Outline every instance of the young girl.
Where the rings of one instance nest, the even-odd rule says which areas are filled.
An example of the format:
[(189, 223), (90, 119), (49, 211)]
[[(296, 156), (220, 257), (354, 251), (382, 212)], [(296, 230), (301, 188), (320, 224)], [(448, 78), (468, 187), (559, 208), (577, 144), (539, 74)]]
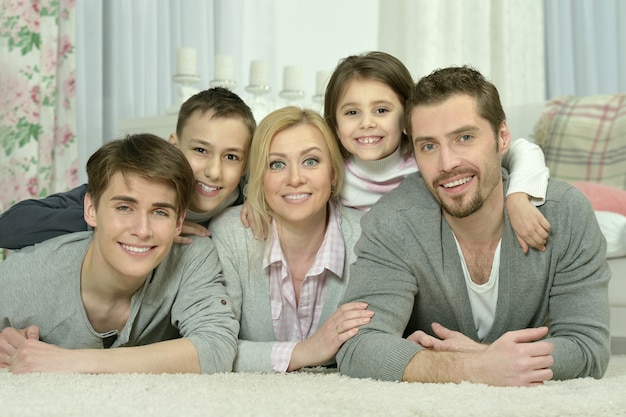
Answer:
[[(324, 118), (335, 134), (344, 158), (345, 170), (345, 181), (340, 193), (340, 200), (345, 206), (367, 210), (384, 194), (396, 188), (406, 176), (418, 170), (413, 154), (412, 143), (404, 132), (404, 105), (413, 86), (412, 76), (402, 62), (387, 53), (375, 51), (360, 55), (354, 55), (341, 60), (331, 76), (326, 89), (324, 107)], [(540, 148), (524, 139), (518, 139), (512, 143), (509, 151), (503, 159), (503, 165), (510, 170), (510, 183), (507, 195), (507, 206), (513, 227), (524, 252), (528, 251), (528, 245), (543, 251), (550, 227), (547, 221), (529, 200), (540, 206), (544, 201), (549, 173)]]

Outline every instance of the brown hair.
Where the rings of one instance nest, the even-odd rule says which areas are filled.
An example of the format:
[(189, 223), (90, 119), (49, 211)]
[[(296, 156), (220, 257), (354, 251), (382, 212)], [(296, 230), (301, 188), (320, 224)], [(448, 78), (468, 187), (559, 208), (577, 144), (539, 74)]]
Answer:
[(332, 131), (317, 111), (309, 109), (303, 109), (293, 106), (288, 106), (276, 110), (267, 115), (260, 123), (253, 138), (250, 152), (248, 176), (248, 184), (246, 188), (246, 200), (249, 206), (250, 217), (258, 238), (262, 238), (262, 234), (267, 231), (270, 224), (270, 212), (265, 199), (263, 183), (265, 173), (268, 168), (269, 158), (269, 151), (272, 140), (277, 134), (287, 129), (300, 125), (309, 125), (318, 129), (324, 138), (329, 150), (333, 172), (336, 178), (336, 182), (330, 196), (330, 200), (338, 200), (339, 191), (342, 187), (344, 179), (344, 165), (342, 156)]
[(212, 118), (239, 118), (247, 128), (251, 139), (253, 135), (256, 127), (256, 122), (250, 108), (238, 95), (227, 89), (222, 87), (215, 87), (200, 92), (192, 96), (183, 103), (179, 111), (176, 129), (176, 134), (181, 137), (183, 128), (192, 114), (199, 111), (202, 114), (212, 111)]
[(153, 181), (160, 181), (171, 185), (176, 192), (178, 217), (182, 216), (189, 204), (194, 193), (195, 183), (193, 172), (186, 158), (180, 150), (163, 139), (154, 135), (145, 133), (132, 135), (106, 143), (89, 158), (86, 167), (88, 178), (88, 190), (96, 207), (98, 206), (100, 198), (107, 188), (111, 179), (116, 173), (120, 173), (124, 176), (132, 175)]
[(405, 126), (408, 136), (412, 138), (411, 113), (414, 108), (421, 105), (437, 104), (455, 95), (463, 94), (471, 96), (476, 100), (478, 114), (489, 122), (496, 136), (502, 123), (507, 118), (501, 104), (497, 88), (478, 71), (470, 66), (465, 65), (460, 67), (451, 67), (438, 69), (419, 80), (412, 90), (405, 109)]
[[(341, 144), (336, 132), (337, 128), (337, 120), (336, 113), (339, 102), (349, 82), (353, 79), (375, 80), (383, 83), (390, 87), (398, 97), (400, 102), (404, 107), (413, 86), (413, 80), (409, 71), (401, 61), (388, 53), (377, 51), (373, 51), (365, 54), (349, 56), (341, 60), (333, 72), (327, 85), (324, 101), (324, 118), (332, 130), (336, 140), (339, 144), (343, 157), (347, 158), (351, 155)], [(403, 154), (412, 153), (411, 141), (403, 132), (400, 144)]]

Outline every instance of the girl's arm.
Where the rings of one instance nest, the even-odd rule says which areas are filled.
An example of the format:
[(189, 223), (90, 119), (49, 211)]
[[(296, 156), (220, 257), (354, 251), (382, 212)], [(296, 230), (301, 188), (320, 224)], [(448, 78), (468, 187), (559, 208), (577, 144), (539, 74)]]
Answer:
[(509, 151), (503, 156), (502, 165), (509, 170), (510, 175), (506, 203), (513, 228), (524, 253), (528, 251), (529, 246), (541, 251), (545, 250), (545, 245), (550, 229), (550, 224), (536, 207), (542, 205), (545, 201), (546, 192), (549, 175), (549, 170), (545, 164), (544, 156), (539, 146), (521, 138), (511, 142)]

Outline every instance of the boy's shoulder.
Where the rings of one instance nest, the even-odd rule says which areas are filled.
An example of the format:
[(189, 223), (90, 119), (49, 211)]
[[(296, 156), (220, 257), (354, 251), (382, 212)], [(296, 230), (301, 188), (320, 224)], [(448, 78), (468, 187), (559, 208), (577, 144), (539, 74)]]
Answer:
[(4, 261), (0, 263), (0, 270), (6, 271), (10, 270), (22, 277), (27, 277), (44, 274), (51, 277), (57, 274), (62, 270), (75, 269), (80, 269), (86, 252), (93, 236), (93, 232), (89, 231), (65, 234), (12, 252)]
[(220, 213), (211, 220), (209, 224), (209, 228), (212, 232), (215, 229), (233, 229), (239, 226), (244, 227), (240, 219), (242, 208), (243, 210), (243, 204), (238, 205), (234, 205), (226, 208)]

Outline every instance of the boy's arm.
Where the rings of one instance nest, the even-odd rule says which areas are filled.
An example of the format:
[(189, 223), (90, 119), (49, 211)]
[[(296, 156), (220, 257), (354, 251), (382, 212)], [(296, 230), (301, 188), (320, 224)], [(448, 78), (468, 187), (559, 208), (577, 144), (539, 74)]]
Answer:
[(84, 199), (87, 189), (86, 183), (67, 192), (54, 194), (43, 199), (30, 199), (19, 202), (0, 215), (0, 248), (19, 249), (68, 233), (89, 230), (84, 218)]
[(6, 358), (7, 362), (0, 363), (0, 368), (6, 367), (13, 373), (48, 372), (107, 373), (200, 373), (200, 364), (197, 352), (192, 342), (187, 339), (175, 339), (142, 346), (113, 348), (114, 349), (67, 349), (43, 342), (35, 338), (26, 338), (22, 331), (7, 328), (2, 331), (2, 339), (7, 343), (2, 343), (2, 357)]

